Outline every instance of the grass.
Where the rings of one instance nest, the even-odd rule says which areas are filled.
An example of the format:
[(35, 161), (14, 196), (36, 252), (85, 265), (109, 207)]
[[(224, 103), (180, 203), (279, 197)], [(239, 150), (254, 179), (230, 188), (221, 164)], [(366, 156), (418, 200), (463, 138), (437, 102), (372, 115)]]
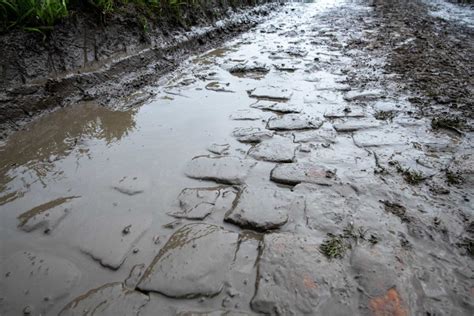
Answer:
[(104, 15), (115, 11), (120, 8), (124, 8), (128, 5), (133, 5), (140, 8), (145, 11), (158, 15), (173, 14), (178, 18), (180, 18), (183, 6), (196, 6), (205, 0), (0, 0), (0, 31), (6, 31), (18, 27), (26, 29), (35, 29), (39, 30), (46, 29), (50, 29), (60, 21), (70, 15), (73, 10), (82, 10), (87, 7), (94, 9)]
[(406, 213), (406, 208), (403, 206), (397, 203), (393, 203), (388, 201), (379, 201), (384, 204), (384, 208), (386, 212), (388, 212), (400, 218), (401, 222), (410, 222), (410, 218)]
[(44, 28), (51, 27), (60, 19), (68, 16), (68, 0), (0, 0), (0, 16), (3, 29), (9, 29), (16, 26), (32, 26)]
[(389, 164), (395, 167), (398, 173), (400, 173), (403, 177), (406, 182), (412, 185), (417, 185), (424, 181), (425, 180), (425, 176), (419, 171), (412, 170), (408, 168), (403, 168), (398, 161), (390, 161)]
[(394, 111), (379, 111), (375, 113), (374, 116), (377, 120), (389, 120), (391, 121), (396, 116), (396, 112)]
[(347, 246), (345, 242), (342, 237), (332, 235), (329, 239), (325, 240), (321, 245), (320, 248), (321, 252), (329, 258), (342, 258), (344, 254), (347, 249)]
[(454, 129), (458, 130), (463, 128), (465, 124), (464, 120), (458, 117), (437, 117), (432, 119), (431, 125), (433, 129)]
[(447, 184), (455, 185), (463, 184), (464, 180), (462, 176), (459, 172), (454, 172), (450, 170), (446, 170), (446, 181), (449, 183)]
[(364, 229), (364, 227), (356, 227), (353, 223), (349, 223), (343, 230), (343, 233), (336, 235), (332, 234), (328, 234), (328, 238), (320, 245), (320, 251), (327, 257), (331, 259), (336, 258), (342, 258), (347, 250), (352, 248), (353, 243), (359, 243), (357, 242), (367, 241), (373, 245), (379, 242), (378, 236), (371, 234), (367, 240), (368, 229)]

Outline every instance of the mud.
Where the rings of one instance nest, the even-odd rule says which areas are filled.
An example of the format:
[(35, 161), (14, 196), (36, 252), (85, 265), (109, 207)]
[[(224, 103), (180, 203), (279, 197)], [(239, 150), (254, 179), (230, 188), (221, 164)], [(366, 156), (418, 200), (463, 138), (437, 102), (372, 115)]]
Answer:
[[(196, 8), (180, 7), (182, 17), (178, 18), (174, 12), (166, 12), (161, 16), (152, 18), (149, 13), (138, 12), (137, 8), (129, 7), (124, 11), (112, 12), (102, 16), (93, 12), (85, 11), (76, 12), (62, 23), (56, 25), (52, 31), (43, 33), (16, 30), (0, 35), (1, 51), (3, 57), (0, 65), (0, 139), (4, 139), (14, 131), (19, 129), (42, 113), (83, 101), (94, 100), (102, 105), (115, 109), (125, 109), (141, 104), (149, 98), (151, 94), (133, 95), (137, 89), (149, 85), (173, 69), (189, 55), (204, 51), (230, 37), (253, 27), (266, 18), (270, 12), (279, 7), (278, 3), (268, 3), (264, 1), (242, 1), (238, 0), (231, 3), (218, 1), (205, 1)], [(218, 91), (230, 91), (216, 83), (212, 83), (207, 88)]]
[[(0, 238), (2, 242), (0, 261), (0, 313), (7, 315), (26, 313), (48, 315), (93, 313), (107, 315), (471, 315), (473, 310), (473, 188), (472, 121), (465, 107), (435, 103), (411, 70), (436, 62), (421, 58), (436, 51), (404, 50), (419, 42), (432, 43), (435, 28), (447, 45), (469, 30), (453, 21), (437, 20), (420, 1), (321, 0), (309, 3), (289, 3), (272, 13), (266, 22), (205, 53), (189, 57), (174, 71), (127, 97), (151, 96), (146, 102), (118, 112), (89, 101), (42, 116), (0, 144)], [(448, 84), (459, 93), (459, 104), (467, 100), (457, 78)], [(438, 110), (462, 119), (432, 121)], [(443, 84), (445, 74), (435, 73), (426, 80)], [(275, 63), (298, 67), (294, 72), (277, 70)], [(205, 88), (215, 81), (233, 93)], [(457, 42), (462, 55), (468, 41)], [(418, 21), (431, 22), (417, 30)], [(465, 69), (470, 64), (456, 59)], [(407, 67), (397, 66), (404, 58)], [(406, 35), (416, 38), (407, 42)]]

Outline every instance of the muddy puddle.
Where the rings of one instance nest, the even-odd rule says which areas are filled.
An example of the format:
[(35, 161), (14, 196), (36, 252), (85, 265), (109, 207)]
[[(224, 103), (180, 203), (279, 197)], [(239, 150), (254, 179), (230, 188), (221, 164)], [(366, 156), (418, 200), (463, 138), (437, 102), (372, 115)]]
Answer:
[(156, 315), (253, 315), (262, 313), (284, 315), (345, 315), (349, 313), (381, 315), (448, 314), (469, 315), (473, 308), (472, 257), (473, 176), (472, 134), (432, 130), (429, 120), (421, 116), (408, 100), (410, 95), (399, 91), (393, 74), (383, 73), (384, 58), (353, 43), (368, 43), (377, 26), (372, 7), (363, 1), (322, 0), (313, 2), (287, 4), (263, 24), (213, 50), (187, 60), (177, 70), (140, 92), (153, 96), (142, 104), (114, 111), (90, 102), (50, 112), (29, 125), (26, 130), (15, 132), (0, 148), (0, 238), (1, 242), (0, 313), (6, 315)]

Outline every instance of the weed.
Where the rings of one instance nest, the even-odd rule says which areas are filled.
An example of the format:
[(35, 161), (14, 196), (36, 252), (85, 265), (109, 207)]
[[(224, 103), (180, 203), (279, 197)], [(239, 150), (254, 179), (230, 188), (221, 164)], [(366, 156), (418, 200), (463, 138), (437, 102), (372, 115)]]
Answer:
[(472, 257), (474, 257), (474, 240), (470, 238), (466, 237), (462, 239), (462, 241), (456, 244), (459, 247), (464, 249), (466, 254)]
[(375, 234), (371, 234), (369, 240), (368, 238), (368, 242), (369, 242), (373, 245), (377, 244), (379, 241), (379, 239), (377, 235)]
[(413, 185), (417, 185), (424, 181), (425, 180), (425, 176), (419, 171), (411, 170), (408, 168), (403, 168), (398, 161), (390, 161), (389, 164), (395, 167), (398, 173), (400, 173), (403, 177), (406, 182)]
[(147, 34), (149, 30), (148, 20), (142, 15), (139, 16), (139, 21), (142, 27), (143, 33)]
[(375, 113), (374, 116), (377, 120), (389, 120), (391, 121), (396, 116), (396, 112), (394, 111), (379, 111)]
[(448, 170), (446, 170), (446, 179), (448, 183), (448, 184), (455, 185), (463, 184), (464, 180), (462, 176), (459, 172), (455, 172)]
[(68, 16), (70, 10), (80, 9), (86, 6), (94, 8), (104, 15), (115, 11), (118, 9), (127, 5), (133, 5), (138, 8), (143, 12), (155, 12), (161, 16), (170, 14), (174, 14), (177, 20), (182, 19), (182, 6), (194, 7), (204, 0), (0, 0), (0, 31), (8, 30), (15, 27), (19, 27), (40, 30), (46, 30), (53, 26), (60, 20)]
[(355, 228), (354, 224), (350, 223), (343, 229), (343, 233), (342, 237), (348, 239), (352, 239), (356, 241), (360, 240), (358, 239), (364, 240), (366, 239), (366, 235), (368, 231), (368, 230), (361, 227)]
[[(353, 241), (356, 243), (360, 240), (367, 240), (366, 236), (369, 230), (362, 227), (357, 227), (352, 223), (350, 223), (343, 229), (343, 233), (338, 235), (328, 234), (329, 238), (324, 241), (320, 247), (322, 253), (329, 258), (342, 258), (345, 253), (347, 249), (351, 249)], [(373, 245), (377, 242), (372, 242)], [(372, 238), (374, 235), (371, 235)]]
[(437, 117), (432, 119), (431, 125), (433, 129), (453, 129), (457, 130), (463, 128), (465, 124), (464, 120), (458, 117)]
[(418, 171), (414, 171), (409, 169), (405, 169), (402, 173), (403, 177), (407, 183), (414, 185), (415, 185), (419, 184), (425, 180), (425, 178), (422, 173)]
[(2, 24), (0, 27), (3, 29), (9, 29), (18, 25), (27, 26), (52, 26), (60, 19), (68, 16), (68, 7), (67, 9), (68, 0), (0, 0), (0, 20)]
[(342, 258), (344, 254), (347, 249), (347, 246), (344, 240), (340, 236), (336, 236), (332, 235), (329, 239), (326, 240), (321, 244), (320, 249), (324, 255), (325, 255), (329, 258)]
[(406, 215), (406, 208), (403, 206), (397, 203), (393, 203), (388, 201), (381, 201), (384, 205), (385, 211), (389, 212), (398, 217), (399, 217), (402, 222), (410, 222), (410, 218)]

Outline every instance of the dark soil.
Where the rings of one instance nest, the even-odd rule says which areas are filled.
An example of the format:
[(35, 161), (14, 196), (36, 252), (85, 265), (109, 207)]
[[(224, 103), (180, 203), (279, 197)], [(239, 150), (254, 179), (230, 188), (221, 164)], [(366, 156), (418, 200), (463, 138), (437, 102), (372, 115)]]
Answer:
[[(381, 28), (385, 31), (378, 33), (383, 35), (378, 40), (391, 49), (388, 58), (387, 72), (399, 73), (407, 89), (418, 94), (409, 101), (418, 105), (423, 114), (436, 117), (449, 113), (465, 117), (473, 118), (474, 113), (473, 109), (474, 73), (473, 61), (474, 53), (474, 29), (452, 23), (430, 16), (427, 7), (418, 0), (376, 0), (374, 3), (376, 12), (383, 22)], [(395, 42), (399, 42), (409, 41), (407, 45), (395, 46)], [(466, 130), (473, 127), (465, 126)]]

